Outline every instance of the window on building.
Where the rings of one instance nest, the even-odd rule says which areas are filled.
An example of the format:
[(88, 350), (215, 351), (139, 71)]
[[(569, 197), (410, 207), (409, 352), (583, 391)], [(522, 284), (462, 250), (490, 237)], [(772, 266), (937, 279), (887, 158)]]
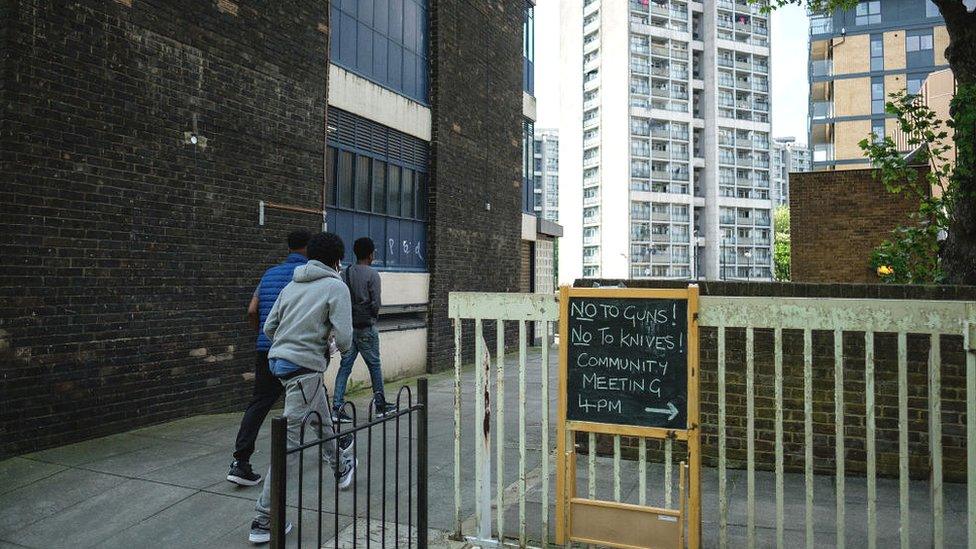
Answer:
[[(362, 236), (370, 236), (377, 245), (375, 265), (383, 269), (422, 271), (426, 269), (426, 194), (428, 146), (425, 142), (376, 123), (338, 109), (329, 109), (329, 124), (339, 129), (329, 135), (327, 155), (328, 180), (335, 183), (326, 188), (327, 215), (329, 230), (338, 234), (346, 243), (346, 262), (354, 261), (352, 242)], [(356, 142), (356, 135), (371, 135), (372, 139)]]
[(906, 52), (913, 52), (929, 50), (933, 50), (933, 37), (931, 28), (923, 31), (910, 31), (906, 36)]
[(881, 4), (880, 0), (869, 0), (859, 2), (856, 8), (855, 16), (855, 21), (857, 25), (864, 25), (880, 23), (881, 21)]
[(874, 139), (874, 143), (879, 143), (883, 141), (885, 136), (885, 124), (883, 119), (878, 120), (872, 120), (872, 132)]
[(928, 18), (937, 17), (941, 17), (941, 14), (937, 6), (930, 0), (926, 0), (925, 5), (926, 3), (926, 17)]
[(427, 102), (427, 22), (428, 0), (397, 0), (392, 2), (348, 1), (331, 3), (332, 40), (331, 45), (331, 62), (405, 96), (421, 102)]
[(883, 35), (879, 34), (872, 34), (870, 40), (870, 67), (872, 71), (879, 71), (884, 69), (883, 44)]
[(884, 83), (882, 77), (873, 77), (871, 84), (872, 114), (884, 114)]
[(524, 9), (523, 28), (523, 85), (524, 91), (530, 95), (534, 95), (534, 7), (533, 3), (527, 1)]
[(923, 83), (927, 75), (925, 74), (910, 74), (907, 78), (907, 92), (910, 94), (918, 94)]
[(532, 150), (534, 135), (534, 124), (528, 119), (523, 119), (522, 130), (523, 171), (522, 176), (523, 180), (522, 189), (522, 193), (523, 211), (527, 213), (533, 213), (535, 204), (534, 191), (534, 182), (531, 175), (532, 171), (532, 164), (534, 159)]

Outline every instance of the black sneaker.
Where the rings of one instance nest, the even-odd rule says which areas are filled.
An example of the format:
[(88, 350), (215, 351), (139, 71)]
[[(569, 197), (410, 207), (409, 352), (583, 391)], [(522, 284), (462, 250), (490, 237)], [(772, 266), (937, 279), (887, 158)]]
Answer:
[(234, 461), (231, 465), (230, 469), (226, 478), (227, 480), (240, 486), (253, 486), (259, 484), (262, 478), (260, 475), (253, 472), (251, 465), (247, 462)]
[(346, 414), (344, 410), (340, 408), (334, 408), (332, 412), (332, 419), (333, 423), (354, 423), (353, 418)]
[(396, 405), (386, 402), (384, 396), (379, 394), (374, 397), (374, 413), (377, 418), (383, 418), (395, 414), (398, 410)]
[[(251, 543), (258, 544), (268, 543), (270, 540), (270, 523), (266, 524), (263, 524), (257, 520), (251, 522), (251, 529), (249, 535), (249, 540)], [(286, 522), (285, 529), (286, 536), (292, 529), (292, 525), (290, 522)]]

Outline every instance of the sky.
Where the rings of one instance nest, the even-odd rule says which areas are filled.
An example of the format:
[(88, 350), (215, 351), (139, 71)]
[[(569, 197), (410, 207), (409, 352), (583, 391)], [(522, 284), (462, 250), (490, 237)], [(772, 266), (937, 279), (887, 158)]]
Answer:
[[(801, 142), (806, 142), (808, 84), (807, 80), (808, 20), (804, 9), (794, 4), (775, 10), (771, 17), (771, 96), (773, 137), (794, 136)], [(538, 0), (535, 11), (535, 93), (537, 100), (537, 115), (536, 128), (559, 128), (559, 0)]]

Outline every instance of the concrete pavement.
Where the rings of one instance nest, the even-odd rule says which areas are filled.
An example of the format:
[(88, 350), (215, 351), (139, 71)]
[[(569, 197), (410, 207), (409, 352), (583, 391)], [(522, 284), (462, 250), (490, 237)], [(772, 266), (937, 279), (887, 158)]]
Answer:
[[(195, 417), (0, 461), (0, 547), (248, 547), (246, 539), (259, 487), (238, 488), (225, 480), (240, 413)], [(398, 475), (394, 458), (387, 459), (386, 516), (383, 515), (381, 431), (372, 434), (372, 461), (367, 498), (366, 466), (369, 441), (364, 432), (357, 439), (360, 467), (355, 492), (342, 493), (336, 508), (329, 478), (324, 481), (322, 531), (325, 546), (351, 546), (354, 531), (362, 544), (368, 508), (373, 546), (393, 542), (395, 518), (393, 492), (400, 489), (400, 523), (406, 524), (406, 486), (417, 481), (401, 461)], [(453, 529), (453, 375), (449, 373), (430, 377), (429, 513), (432, 545), (448, 545), (445, 532)], [(526, 384), (527, 532), (536, 539), (541, 531), (541, 426), (538, 412), (542, 404), (540, 352), (531, 350)], [(518, 469), (517, 356), (506, 358), (505, 431), (506, 450), (505, 485), (511, 487), (505, 500), (505, 533), (516, 536), (518, 511), (514, 495)], [(467, 368), (462, 383), (465, 406), (463, 413), (464, 442), (462, 447), (463, 517), (470, 520), (473, 513), (473, 370)], [(814, 515), (817, 547), (834, 546), (834, 490), (832, 477), (816, 477)], [(897, 479), (878, 479), (879, 547), (894, 546), (898, 538)], [(773, 473), (757, 472), (757, 545), (770, 546), (776, 538)], [(847, 546), (865, 546), (866, 514), (864, 478), (847, 478)], [(317, 546), (317, 459), (305, 454), (302, 546)], [(804, 501), (802, 475), (786, 475), (786, 546), (802, 546)], [(946, 484), (946, 547), (965, 545), (965, 485)], [(730, 471), (730, 547), (744, 546), (746, 516), (744, 471)], [(931, 535), (927, 482), (912, 482), (912, 546), (926, 546)], [(717, 472), (706, 468), (703, 480), (704, 545), (716, 547), (718, 534)], [(597, 493), (602, 497), (611, 497), (611, 460), (598, 457), (595, 465)], [(624, 501), (637, 499), (636, 464), (622, 463), (621, 492)], [(270, 424), (263, 427), (252, 462), (263, 475), (268, 465)], [(663, 466), (649, 465), (649, 502), (661, 502)], [(551, 352), (549, 397), (555, 417), (556, 353)], [(587, 459), (581, 455), (578, 474), (581, 494), (587, 487)], [(297, 517), (296, 481), (289, 485), (290, 517)], [(410, 433), (403, 421), (400, 437), (403, 460)], [(398, 437), (392, 424), (386, 434), (389, 446)], [(550, 446), (555, 444), (554, 421), (550, 428)], [(290, 546), (298, 539), (295, 531), (289, 536)], [(554, 491), (554, 476), (550, 480), (550, 500)], [(352, 399), (362, 407), (364, 395)], [(410, 517), (416, 521), (415, 500)], [(398, 534), (405, 538), (405, 525)]]

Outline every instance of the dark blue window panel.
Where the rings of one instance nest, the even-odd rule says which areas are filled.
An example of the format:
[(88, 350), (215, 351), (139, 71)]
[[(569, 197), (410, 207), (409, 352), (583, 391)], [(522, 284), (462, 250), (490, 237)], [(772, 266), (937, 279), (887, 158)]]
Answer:
[(404, 6), (403, 8), (404, 0), (390, 0), (389, 5), (389, 35), (390, 39), (402, 45)]
[(348, 68), (356, 66), (357, 54), (357, 24), (355, 18), (345, 13), (343, 13), (339, 20), (340, 21), (339, 30), (339, 55), (338, 59), (334, 59), (338, 64)]
[(373, 45), (372, 49), (373, 59), (373, 72), (375, 81), (383, 85), (388, 85), (389, 80), (388, 71), (389, 69), (388, 56), (389, 41), (377, 32), (373, 32)]
[(373, 63), (372, 54), (372, 32), (368, 26), (358, 24), (357, 57), (357, 61), (356, 66), (359, 73), (372, 78)]
[(332, 62), (405, 96), (423, 103), (427, 101), (428, 0), (336, 0), (336, 4), (341, 3), (340, 14), (334, 10), (333, 47), (331, 57)]
[(383, 36), (389, 33), (389, 20), (390, 16), (389, 11), (389, 0), (374, 0), (374, 29)]
[(387, 81), (389, 86), (393, 89), (402, 89), (403, 79), (402, 75), (403, 61), (403, 48), (390, 40), (388, 52), (388, 64)]
[(374, 9), (373, 0), (359, 0), (358, 5), (358, 15), (357, 17), (360, 23), (370, 26), (373, 26), (373, 17)]

